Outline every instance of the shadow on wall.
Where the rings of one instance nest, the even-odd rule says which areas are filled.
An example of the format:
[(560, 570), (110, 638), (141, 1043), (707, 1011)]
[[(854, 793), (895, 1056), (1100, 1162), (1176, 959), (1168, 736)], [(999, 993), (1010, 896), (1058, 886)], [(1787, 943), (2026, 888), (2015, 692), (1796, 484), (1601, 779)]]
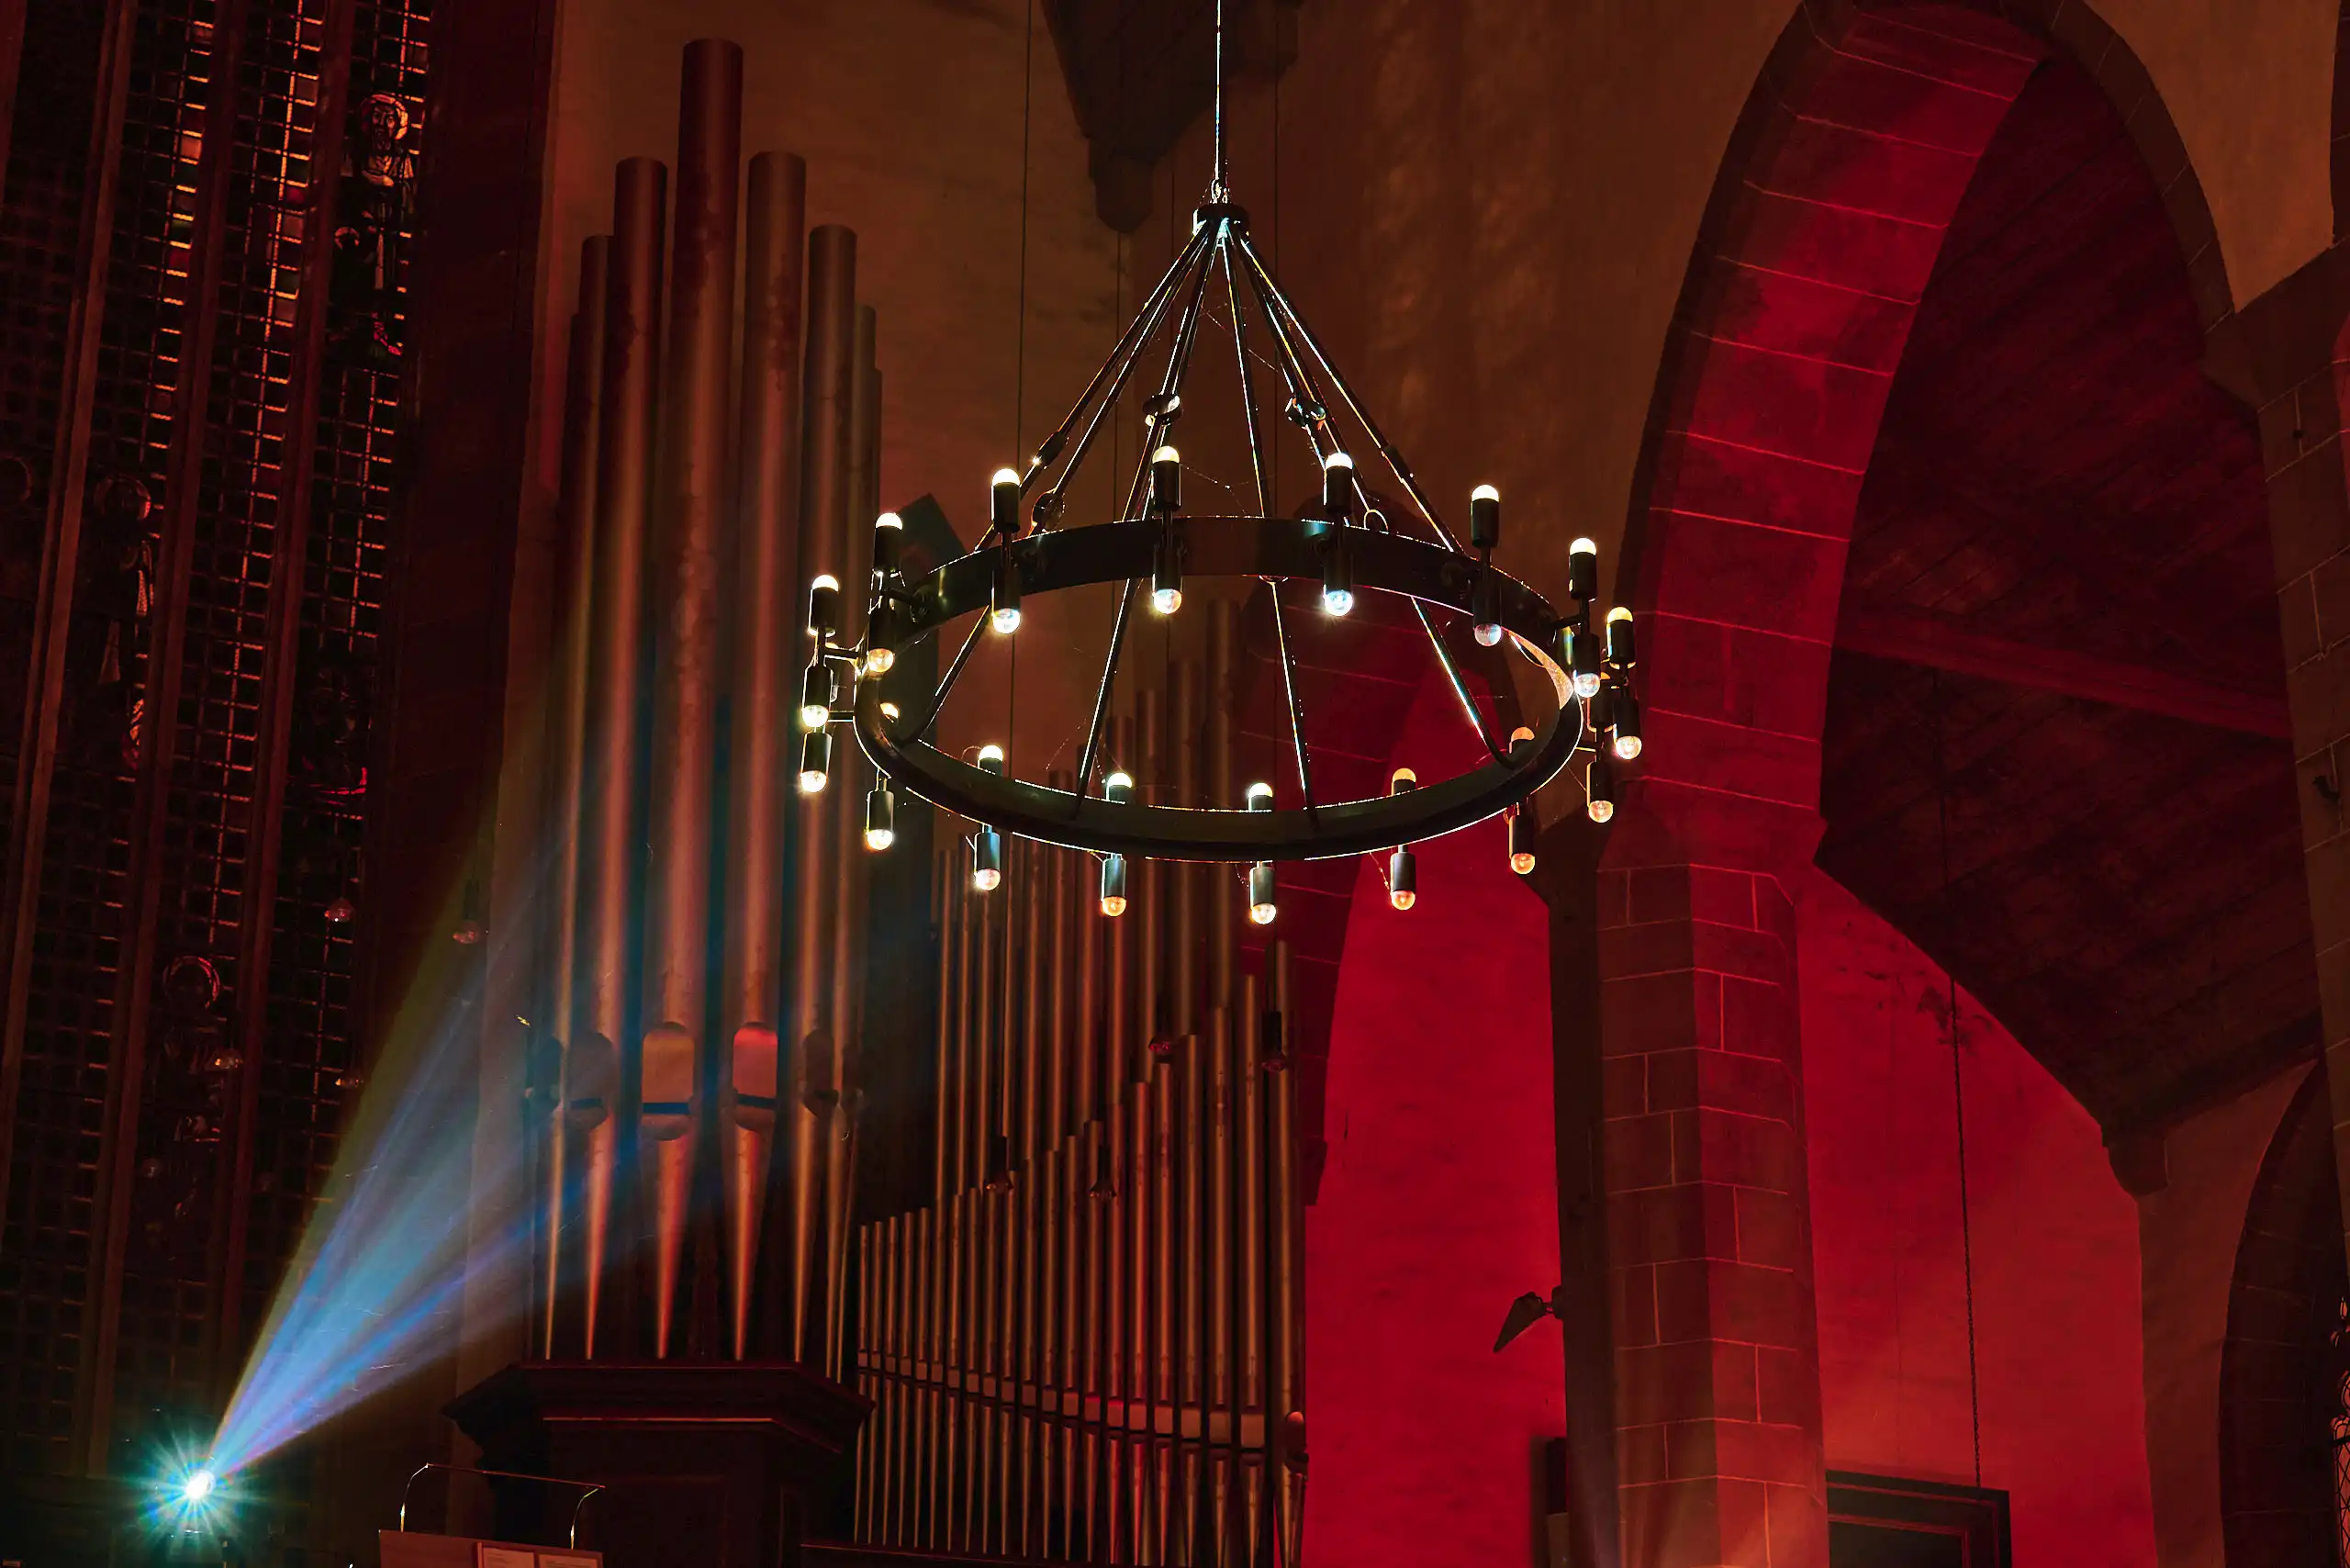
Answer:
[(2156, 1561), (2143, 1375), (2137, 1207), (2113, 1177), (2096, 1123), (1964, 991), (1956, 991), (1959, 1079), (1964, 1081), (1966, 1185), (1962, 1204), (1948, 978), (1911, 944), (1823, 873), (1814, 872), (1798, 911), (1807, 1135), (1827, 1461), (1830, 1468), (1972, 1484), (1979, 1406), (1981, 1484), (2010, 1493), (2016, 1561), (2021, 1564), (2149, 1564)]

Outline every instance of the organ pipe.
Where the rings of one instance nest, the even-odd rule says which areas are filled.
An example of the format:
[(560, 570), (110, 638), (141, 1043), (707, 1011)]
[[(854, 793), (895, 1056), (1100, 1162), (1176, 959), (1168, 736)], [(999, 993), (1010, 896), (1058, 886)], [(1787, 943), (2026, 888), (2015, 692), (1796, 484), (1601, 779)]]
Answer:
[[(1050, 846), (1013, 843), (995, 891), (971, 892), (967, 865), (950, 850), (941, 859), (936, 1190), (924, 1210), (866, 1226), (856, 1250), (865, 1291), (886, 1295), (853, 1360), (859, 1386), (875, 1403), (876, 1433), (860, 1452), (858, 1540), (878, 1548), (1103, 1563), (1289, 1568), (1301, 1540), (1303, 1393), (1297, 1329), (1300, 1234), (1294, 1089), (1281, 1046), (1289, 994), (1286, 947), (1275, 945), (1260, 968), (1239, 951), (1237, 885), (1230, 877), (1139, 867), (1127, 915), (1099, 913), (1092, 857)], [(1111, 721), (1111, 755), (1152, 799), (1183, 805), (1230, 798), (1235, 630), (1228, 613), (1212, 608), (1205, 660), (1174, 665), (1169, 700), (1141, 691)]]
[[(700, 39), (683, 54), (674, 245), (664, 164), (633, 157), (616, 170), (612, 234), (584, 251), (562, 477), (569, 543), (552, 727), (554, 853), (546, 985), (562, 1067), (543, 1192), (532, 1348), (552, 1358), (778, 1354), (847, 1376), (849, 1345), (936, 1332), (917, 1256), (948, 1232), (908, 1222), (893, 1242), (855, 1231), (856, 1077), (862, 1015), (867, 857), (851, 788), (803, 799), (790, 788), (794, 682), (809, 653), (799, 610), (819, 573), (843, 579), (879, 505), (881, 382), (875, 315), (855, 302), (855, 236), (837, 227), (804, 233), (805, 165), (778, 151), (741, 158), (741, 50)], [(688, 1256), (711, 1258), (721, 1308), (689, 1336), (684, 1315)], [(912, 1494), (872, 1490), (860, 1502), (867, 1527), (912, 1515)], [(847, 1318), (849, 1277), (862, 1269), (874, 1294)], [(688, 1238), (714, 1218), (719, 1246), (704, 1254)], [(695, 1212), (699, 1192), (717, 1194), (716, 1215)], [(737, 320), (737, 230), (744, 242)]]

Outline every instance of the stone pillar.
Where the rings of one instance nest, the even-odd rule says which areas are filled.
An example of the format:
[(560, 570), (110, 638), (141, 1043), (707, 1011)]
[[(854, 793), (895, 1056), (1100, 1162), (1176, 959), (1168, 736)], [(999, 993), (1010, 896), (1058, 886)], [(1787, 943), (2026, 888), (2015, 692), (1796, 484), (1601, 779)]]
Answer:
[(1625, 1561), (1629, 1568), (1825, 1568), (1828, 1559), (1822, 1424), (1802, 1099), (1793, 889), (1818, 837), (1815, 813), (1707, 790), (1651, 789), (1618, 827), (1599, 869), (1597, 893), (1606, 1188), (1617, 1361), (1617, 1417)]

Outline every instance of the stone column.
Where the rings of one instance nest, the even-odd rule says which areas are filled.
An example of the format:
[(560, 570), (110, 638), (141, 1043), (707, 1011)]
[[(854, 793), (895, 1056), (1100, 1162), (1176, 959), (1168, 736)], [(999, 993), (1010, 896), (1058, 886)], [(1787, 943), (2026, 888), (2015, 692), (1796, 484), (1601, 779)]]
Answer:
[(1826, 1568), (1825, 1471), (1803, 1112), (1793, 890), (1818, 838), (1816, 813), (1685, 786), (1646, 789), (1608, 845), (1597, 880), (1605, 1172), (1617, 1368), (1617, 1423), (1625, 1562), (1634, 1568)]

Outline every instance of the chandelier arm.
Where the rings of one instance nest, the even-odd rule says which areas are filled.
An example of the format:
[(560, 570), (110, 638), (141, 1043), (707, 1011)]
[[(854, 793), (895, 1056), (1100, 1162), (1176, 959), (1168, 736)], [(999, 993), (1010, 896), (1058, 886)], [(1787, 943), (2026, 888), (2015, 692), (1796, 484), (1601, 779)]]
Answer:
[(947, 697), (959, 678), (987, 623), (987, 617), (983, 612), (974, 622), (931, 699), (928, 710), (922, 722), (912, 734), (916, 740), (925, 737), (935, 724)]
[(1225, 286), (1248, 438), (1250, 460), (1261, 516), (1271, 517), (1274, 502), (1263, 454), (1259, 411), (1244, 313), (1228, 246), (1218, 246)]
[[(1303, 428), (1319, 465), (1340, 446), (1330, 428), (1326, 406), (1310, 371), (1292, 342), (1281, 317), (1268, 296), (1258, 271), (1253, 265), (1248, 273), (1248, 284), (1265, 315), (1269, 332), (1277, 349), (1277, 364), (1283, 376), (1285, 388), (1293, 402), (1308, 414)], [(1243, 245), (1243, 253), (1254, 257)]]
[(1312, 818), (1317, 813), (1317, 804), (1313, 786), (1308, 746), (1305, 738), (1304, 711), (1295, 678), (1295, 667), (1288, 639), (1278, 579), (1265, 580), (1270, 600), (1294, 753), (1305, 812)]
[(1097, 690), (1073, 793), (1080, 803), (1090, 793), (1109, 700), (1118, 661), (1129, 623), (1137, 579), (1130, 577), (1125, 581), (1101, 679)]
[(1289, 322), (1370, 439), (1391, 473), (1448, 547), (1460, 553), (1460, 545), (1424, 492), (1399, 450), (1387, 439), (1288, 299), (1283, 296), (1244, 234), (1236, 241), (1259, 281), (1261, 294), (1269, 297), (1269, 308), (1286, 316)]
[(1505, 761), (1505, 754), (1494, 744), (1454, 658), (1429, 618), (1425, 605), (1414, 599), (1414, 610), (1470, 725), (1495, 761)]
[[(1047, 494), (1057, 498), (1064, 495), (1140, 361), (1143, 347), (1157, 330), (1176, 290), (1210, 243), (1210, 226), (1203, 226), (1158, 283), (1120, 341), (1060, 426), (1039, 447), (1034, 465), (1023, 482), (1023, 489), (1049, 465), (1058, 449), (1091, 406), (1093, 414)], [(1097, 405), (1096, 397), (1114, 371), (1115, 382)]]

